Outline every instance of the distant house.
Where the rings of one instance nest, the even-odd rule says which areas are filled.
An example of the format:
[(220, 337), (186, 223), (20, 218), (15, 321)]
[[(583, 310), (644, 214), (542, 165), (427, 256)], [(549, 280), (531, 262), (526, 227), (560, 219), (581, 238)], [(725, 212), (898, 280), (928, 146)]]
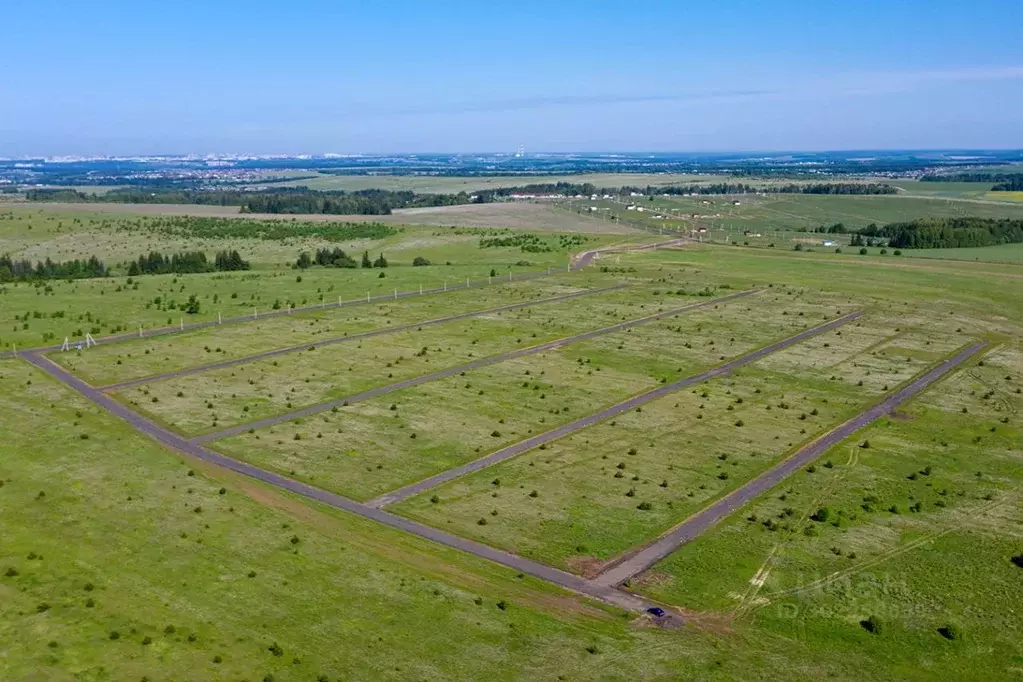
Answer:
[(834, 240), (826, 239), (823, 242), (823, 246), (833, 246), (837, 243)]
[(741, 205), (741, 202), (737, 200), (735, 200), (731, 203), (735, 206), (737, 206)]

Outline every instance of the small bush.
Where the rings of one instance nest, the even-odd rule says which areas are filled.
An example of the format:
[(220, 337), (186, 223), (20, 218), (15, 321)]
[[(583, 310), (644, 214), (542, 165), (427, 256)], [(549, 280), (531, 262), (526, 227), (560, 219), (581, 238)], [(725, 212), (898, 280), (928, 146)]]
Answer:
[(963, 633), (961, 628), (957, 624), (951, 623), (943, 627), (938, 629), (938, 632), (945, 638), (951, 641), (958, 641), (963, 639)]

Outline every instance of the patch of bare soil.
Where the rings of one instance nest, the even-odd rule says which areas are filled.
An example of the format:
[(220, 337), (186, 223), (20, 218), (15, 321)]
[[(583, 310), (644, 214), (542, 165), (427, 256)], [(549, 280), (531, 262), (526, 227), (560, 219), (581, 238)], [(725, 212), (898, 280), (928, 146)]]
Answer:
[(601, 571), (607, 563), (594, 557), (582, 555), (567, 558), (566, 562), (571, 570), (578, 575), (590, 579), (595, 578)]

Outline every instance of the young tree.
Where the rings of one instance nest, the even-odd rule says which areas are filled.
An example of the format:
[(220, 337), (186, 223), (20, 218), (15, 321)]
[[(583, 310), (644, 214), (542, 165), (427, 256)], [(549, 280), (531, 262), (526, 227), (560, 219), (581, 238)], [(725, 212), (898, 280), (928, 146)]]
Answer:
[(373, 267), (373, 263), (370, 258), (366, 250), (362, 256), (361, 263), (361, 268), (369, 268)]

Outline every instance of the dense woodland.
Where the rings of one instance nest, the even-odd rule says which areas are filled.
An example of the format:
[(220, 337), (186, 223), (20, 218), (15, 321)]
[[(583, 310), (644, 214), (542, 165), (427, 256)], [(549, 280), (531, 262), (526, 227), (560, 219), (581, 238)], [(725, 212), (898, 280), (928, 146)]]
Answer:
[(962, 172), (951, 174), (941, 174), (925, 175), (920, 177), (920, 181), (926, 182), (982, 183), (999, 183), (1023, 180), (1023, 173), (970, 172)]
[(991, 219), (966, 217), (964, 218), (928, 218), (905, 222), (891, 223), (880, 227), (871, 225), (859, 231), (858, 235), (862, 238), (878, 238), (887, 240), (888, 246), (899, 248), (951, 248), (988, 246), (1010, 243), (1023, 243), (1023, 220)]

